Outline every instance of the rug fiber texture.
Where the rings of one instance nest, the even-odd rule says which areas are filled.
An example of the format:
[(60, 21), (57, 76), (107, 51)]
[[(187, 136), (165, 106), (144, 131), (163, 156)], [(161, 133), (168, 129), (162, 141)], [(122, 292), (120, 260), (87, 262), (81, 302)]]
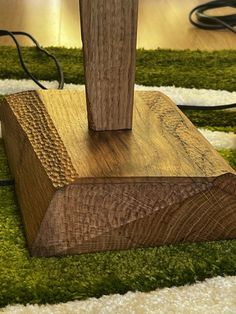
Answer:
[[(236, 240), (205, 243), (174, 245), (143, 249), (135, 249), (118, 252), (110, 252), (53, 258), (30, 258), (27, 248), (19, 209), (13, 187), (0, 187), (0, 306), (19, 303), (24, 304), (29, 303), (33, 304), (56, 303), (83, 299), (118, 293), (123, 294), (129, 291), (149, 291), (165, 287), (180, 286), (213, 277), (227, 275), (232, 276), (236, 275)], [(236, 60), (235, 52), (230, 51), (214, 52), (200, 52), (159, 50), (155, 51), (138, 50), (137, 55), (137, 69), (136, 82), (148, 86), (173, 86), (220, 89), (230, 91), (235, 90)], [(185, 111), (188, 116), (196, 126), (208, 129), (229, 132), (236, 132), (236, 111), (228, 111), (204, 112)], [(50, 48), (50, 51), (57, 55), (63, 66), (67, 83), (84, 83), (81, 51), (77, 49)], [(21, 79), (25, 77), (17, 62), (17, 57), (15, 49), (3, 46), (0, 51), (0, 79)], [(39, 79), (56, 80), (56, 76), (51, 65), (32, 48), (24, 48), (24, 55), (31, 70)], [(7, 161), (2, 140), (0, 140), (0, 178), (6, 178), (10, 177)], [(224, 149), (220, 152), (236, 170), (236, 151)]]

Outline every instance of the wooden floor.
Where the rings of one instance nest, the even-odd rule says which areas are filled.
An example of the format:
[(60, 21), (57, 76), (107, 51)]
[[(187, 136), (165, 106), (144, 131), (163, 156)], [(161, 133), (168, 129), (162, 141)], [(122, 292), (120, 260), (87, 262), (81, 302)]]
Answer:
[[(236, 49), (236, 38), (235, 34), (225, 31), (205, 31), (194, 28), (188, 21), (188, 12), (196, 5), (207, 2), (207, 0), (139, 0), (138, 47), (142, 47), (148, 49), (162, 48), (183, 49), (201, 49), (203, 50)], [(79, 12), (78, 0), (0, 0), (0, 29), (19, 30), (26, 31), (34, 35), (43, 46), (52, 46), (81, 47)], [(12, 39), (0, 38), (0, 45), (12, 44)], [(31, 45), (30, 41), (22, 39), (21, 43), (25, 45)], [(235, 12), (233, 9), (227, 9), (216, 13)]]

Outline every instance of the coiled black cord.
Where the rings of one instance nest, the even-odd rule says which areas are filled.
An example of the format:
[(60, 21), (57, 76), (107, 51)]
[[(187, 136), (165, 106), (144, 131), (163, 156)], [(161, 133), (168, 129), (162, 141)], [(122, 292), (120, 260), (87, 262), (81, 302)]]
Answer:
[[(236, 14), (225, 15), (221, 16), (222, 15), (218, 16), (206, 15), (205, 11), (213, 9), (225, 7), (229, 7), (236, 8), (236, 1), (234, 0), (215, 0), (195, 7), (189, 14), (189, 21), (195, 26), (202, 29), (209, 30), (217, 30), (228, 29), (233, 32), (236, 33), (236, 29), (234, 27), (236, 24)], [(196, 20), (192, 19), (194, 14), (195, 14)]]
[(25, 64), (23, 58), (20, 45), (19, 45), (18, 41), (15, 36), (20, 35), (26, 36), (31, 39), (34, 44), (36, 45), (37, 49), (44, 53), (45, 54), (54, 61), (56, 66), (59, 78), (59, 84), (58, 89), (63, 89), (64, 87), (64, 76), (63, 71), (59, 63), (56, 58), (56, 57), (51, 54), (46, 50), (40, 46), (36, 39), (31, 35), (25, 32), (13, 31), (12, 32), (7, 30), (0, 30), (0, 37), (5, 36), (10, 36), (13, 40), (16, 46), (18, 53), (20, 63), (24, 71), (30, 79), (31, 78), (40, 88), (44, 89), (48, 89), (43, 85), (30, 73)]
[[(236, 33), (236, 29), (234, 27), (236, 24), (236, 14), (233, 14), (221, 16), (214, 16), (205, 14), (205, 11), (213, 9), (225, 7), (229, 7), (236, 8), (236, 0), (214, 0), (198, 6), (192, 9), (189, 14), (189, 19), (190, 23), (196, 27), (207, 30), (217, 30), (228, 29), (234, 33)], [(203, 110), (216, 110), (234, 108), (236, 107), (236, 103), (232, 104), (228, 104), (219, 106), (178, 106), (182, 109)], [(192, 18), (195, 14), (195, 19)]]

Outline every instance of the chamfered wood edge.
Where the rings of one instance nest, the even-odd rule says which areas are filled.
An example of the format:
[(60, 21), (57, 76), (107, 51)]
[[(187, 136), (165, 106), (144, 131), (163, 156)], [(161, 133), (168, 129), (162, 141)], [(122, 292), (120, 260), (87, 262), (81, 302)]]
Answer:
[[(0, 111), (2, 124), (2, 134), (10, 168), (15, 180), (15, 189), (19, 204), (20, 204), (22, 217), (25, 228), (28, 245), (31, 246), (37, 235), (41, 222), (54, 194), (55, 190), (44, 169), (31, 146), (28, 138), (22, 130), (22, 128), (13, 112), (10, 108), (7, 103), (3, 103), (0, 107)], [(38, 187), (34, 188), (29, 190), (30, 187)]]
[[(171, 182), (146, 183), (100, 184), (80, 184), (79, 188), (74, 185), (68, 186), (57, 191), (43, 220), (37, 238), (30, 249), (33, 256), (47, 256), (84, 253), (108, 250), (115, 250), (178, 243), (209, 241), (236, 238), (236, 175), (226, 174), (212, 180), (200, 179), (190, 184), (188, 179), (184, 184), (179, 180)], [(102, 198), (102, 202), (98, 200)]]
[[(54, 187), (59, 188), (71, 183), (76, 184), (79, 182), (83, 183), (85, 182), (90, 183), (102, 181), (106, 182), (117, 181), (127, 182), (154, 181), (157, 175), (141, 177), (136, 175), (127, 177), (123, 176), (115, 177), (110, 176), (108, 177), (89, 177), (79, 177), (78, 170), (75, 169), (71, 159), (63, 142), (51, 118), (46, 109), (41, 96), (42, 91), (38, 92), (25, 92), (7, 96), (5, 104), (10, 107), (21, 126), (23, 131), (27, 136), (37, 157), (45, 170)], [(178, 142), (180, 137), (187, 141), (182, 153), (187, 154), (190, 161), (193, 155), (192, 161), (194, 167), (200, 169), (201, 165), (207, 169), (211, 166), (210, 171), (202, 171), (206, 177), (212, 177), (226, 173), (236, 173), (227, 163), (213, 148), (201, 134), (196, 130), (192, 124), (174, 104), (171, 100), (163, 95), (160, 98), (165, 100), (170, 106), (166, 115), (166, 120), (164, 127), (170, 129), (171, 120), (168, 117), (171, 113), (176, 112), (176, 119), (180, 120), (177, 140)], [(138, 92), (137, 95), (144, 99), (144, 104), (148, 103), (150, 110), (156, 112), (159, 99), (158, 97), (159, 93), (154, 92)], [(193, 129), (195, 140), (201, 147), (202, 154), (195, 158), (194, 151), (196, 145), (192, 144), (190, 134)], [(71, 97), (76, 97), (77, 90), (71, 96), (69, 91), (59, 91), (67, 94)], [(53, 91), (46, 91), (49, 96), (53, 97)], [(61, 95), (57, 90), (54, 95)], [(161, 116), (165, 114), (160, 110)], [(174, 134), (172, 140), (176, 140)], [(178, 123), (174, 119), (173, 123)], [(168, 130), (170, 135), (171, 130)], [(198, 175), (201, 177), (204, 175)]]
[[(30, 91), (28, 92), (24, 92), (11, 95), (5, 97), (5, 105), (9, 105), (16, 118), (16, 120), (20, 125), (23, 132), (27, 137), (34, 151), (52, 183), (55, 188), (59, 188), (74, 181), (76, 177), (76, 172), (68, 155), (65, 147), (59, 136), (57, 131), (53, 124), (53, 123), (36, 91)], [(4, 104), (2, 106), (4, 109)]]
[[(164, 121), (163, 127), (171, 132), (174, 135), (172, 136), (177, 138), (181, 141), (183, 146), (185, 145), (190, 148), (188, 152), (189, 157), (193, 159), (194, 163), (200, 168), (205, 166), (206, 170), (208, 168), (220, 167), (218, 168), (221, 169), (221, 173), (215, 174), (209, 174), (205, 173), (204, 176), (209, 177), (215, 177), (220, 176), (224, 174), (231, 173), (236, 174), (236, 172), (228, 163), (214, 148), (208, 141), (185, 115), (168, 96), (160, 92), (152, 91), (153, 92), (145, 91), (137, 91), (139, 96), (148, 107), (150, 111), (149, 114), (153, 113), (157, 116), (160, 116), (160, 120)], [(204, 154), (199, 154), (197, 160), (193, 158), (197, 150), (204, 152)], [(168, 108), (158, 106), (161, 102), (168, 104)], [(208, 162), (206, 167), (201, 161), (203, 159)], [(198, 146), (193, 145), (194, 141), (198, 143)], [(213, 159), (215, 162), (214, 167), (212, 167), (212, 163)], [(156, 97), (159, 93), (160, 98)], [(174, 114), (174, 119), (171, 118)], [(179, 153), (176, 150), (175, 153)], [(201, 175), (198, 177), (202, 177)]]
[[(139, 140), (143, 141), (143, 133), (147, 132), (150, 141), (150, 137), (159, 137), (163, 132), (168, 137), (168, 141), (172, 143), (171, 148), (177, 155), (181, 154), (181, 159), (185, 160), (181, 164), (181, 168), (184, 163), (193, 169), (191, 175), (187, 172), (182, 173), (178, 172), (174, 175), (173, 172), (168, 172), (168, 176), (189, 176), (193, 177), (197, 176), (201, 177), (206, 176), (210, 177), (220, 175), (227, 172), (236, 173), (219, 153), (210, 144), (176, 105), (165, 95), (159, 92), (153, 91), (137, 91), (135, 94), (134, 119), (134, 127), (132, 131), (123, 131), (123, 133), (136, 135)], [(83, 91), (67, 91), (68, 95), (64, 92), (44, 91), (37, 91), (38, 96), (44, 104), (49, 115), (53, 121), (62, 139), (65, 136), (59, 132), (65, 129), (60, 126), (64, 122), (57, 118), (60, 112), (56, 111), (59, 102), (63, 103), (66, 109), (77, 106), (81, 109), (75, 112), (71, 111), (71, 115), (80, 116), (83, 122), (87, 117), (83, 108), (85, 107), (85, 99)], [(108, 135), (108, 139), (118, 144), (121, 139), (122, 144), (133, 146), (134, 143), (137, 147), (136, 141), (129, 142), (129, 138), (122, 139), (117, 131), (95, 132), (89, 133), (88, 128), (81, 130), (77, 128), (77, 132), (85, 133), (89, 140), (96, 134), (102, 136), (96, 136), (93, 140), (93, 145), (99, 149), (99, 145), (106, 139), (105, 134), (115, 134), (112, 138)], [(167, 176), (157, 171), (152, 170), (151, 174), (138, 176), (134, 167), (126, 178), (124, 174), (116, 176), (106, 175), (100, 176), (94, 174), (95, 180), (103, 178), (117, 181), (117, 176), (122, 181), (128, 181), (131, 176), (132, 180), (141, 181), (152, 180), (152, 174), (156, 177)], [(157, 164), (156, 159), (158, 156), (158, 147), (156, 142), (151, 141), (145, 148), (152, 155), (157, 148), (154, 161), (149, 155), (142, 159), (150, 158), (148, 168), (153, 164)], [(87, 175), (76, 178), (75, 183), (89, 181), (92, 183), (93, 178)], [(139, 155), (144, 148), (144, 141), (141, 146), (139, 145), (137, 155)], [(135, 167), (142, 169), (148, 166), (142, 163)], [(168, 162), (172, 160), (176, 162), (172, 155), (168, 155)], [(149, 123), (159, 125), (157, 129), (152, 126), (148, 126)], [(165, 157), (161, 153), (167, 153), (161, 150), (160, 156), (165, 161)], [(81, 171), (81, 165), (76, 171), (79, 175)], [(150, 130), (157, 133), (151, 135)], [(97, 146), (94, 142), (95, 138), (98, 143)], [(136, 159), (131, 162), (136, 164)], [(106, 157), (100, 155), (100, 159)], [(161, 145), (168, 143), (164, 141)], [(91, 158), (93, 153), (89, 152)], [(160, 164), (160, 157), (157, 163)], [(131, 151), (125, 153), (129, 155)], [(76, 166), (76, 161), (72, 164)], [(64, 109), (60, 106), (60, 110)], [(144, 119), (141, 115), (145, 115)], [(168, 167), (169, 171), (172, 169)], [(111, 145), (107, 143), (107, 146)], [(109, 155), (112, 151), (110, 150)]]
[[(55, 137), (56, 144), (63, 148), (63, 144), (54, 125), (42, 108), (43, 104), (36, 92), (30, 92), (9, 96), (7, 97), (7, 101), (1, 106), (0, 110), (3, 123), (3, 134), (7, 148), (7, 152), (13, 173), (17, 173), (16, 178), (17, 183), (16, 187), (19, 195), (19, 201), (23, 204), (26, 209), (23, 213), (24, 221), (26, 227), (29, 246), (33, 247), (32, 252), (37, 251), (38, 240), (41, 235), (39, 228), (41, 229), (47, 213), (51, 212), (49, 209), (56, 195), (65, 187), (69, 189), (81, 187), (85, 183), (89, 184), (89, 178), (85, 178), (85, 181), (76, 182), (76, 175), (75, 170), (72, 171), (74, 178), (70, 175), (68, 181), (68, 177), (64, 176), (63, 181), (66, 177), (67, 182), (58, 180), (57, 172), (50, 177), (46, 171), (41, 158), (46, 158), (41, 155), (40, 147), (46, 150), (46, 155), (54, 149), (50, 140), (50, 134), (46, 134), (46, 140), (49, 140), (49, 151), (45, 145), (45, 141), (37, 137), (32, 138), (29, 129), (35, 127), (32, 111), (27, 112), (23, 112), (18, 116), (21, 104), (26, 103), (33, 111), (33, 113), (38, 112), (40, 117), (43, 116), (43, 120), (40, 120), (40, 125), (46, 125)], [(233, 184), (224, 183), (226, 178), (232, 179), (234, 171), (230, 174), (231, 169), (228, 165), (229, 172), (217, 177), (203, 177), (207, 183), (217, 182), (220, 189), (232, 196), (235, 192), (235, 180)], [(126, 183), (130, 182), (145, 183), (144, 180), (150, 184), (157, 181), (157, 177), (149, 178), (134, 178), (124, 178), (124, 182), (119, 182), (118, 186), (120, 187)], [(62, 173), (66, 173), (65, 168), (70, 166), (70, 160), (65, 148), (57, 150), (57, 154), (63, 152), (60, 158), (65, 160), (63, 165), (67, 165), (62, 169)], [(24, 193), (29, 185), (31, 186), (38, 185), (39, 189), (35, 192), (36, 194), (31, 193), (25, 197)], [(162, 183), (166, 180), (173, 181), (185, 180), (187, 178), (158, 178)], [(103, 180), (104, 184), (110, 182), (113, 186), (118, 178), (109, 178), (107, 182)], [(29, 151), (22, 160), (21, 151), (27, 147)], [(22, 165), (29, 165), (17, 170), (17, 167), (19, 160)], [(28, 176), (25, 171), (31, 173), (38, 173), (38, 176)], [(76, 234), (67, 229), (66, 233), (69, 233), (72, 238)], [(26, 133), (21, 124), (26, 125), (23, 123), (28, 123)], [(196, 183), (199, 178), (189, 178), (190, 181)], [(32, 205), (29, 204), (35, 204), (36, 212), (32, 212)], [(97, 187), (102, 178), (96, 178)], [(19, 144), (22, 145), (15, 153), (14, 150)], [(48, 194), (44, 196), (45, 188), (49, 190)], [(59, 166), (55, 164), (50, 163), (49, 167)], [(40, 205), (38, 201), (43, 196), (43, 201)], [(35, 103), (36, 108), (30, 105), (32, 101)], [(19, 177), (24, 178), (20, 184)], [(35, 220), (35, 226), (33, 225), (31, 220)], [(67, 253), (74, 249), (66, 249)], [(46, 184), (40, 185), (40, 180)], [(19, 103), (19, 95), (22, 98)], [(14, 126), (10, 125), (14, 121)], [(67, 244), (71, 241), (67, 239)], [(71, 170), (67, 172), (71, 174)], [(28, 203), (24, 203), (26, 199)], [(38, 133), (43, 133), (43, 130)], [(25, 198), (22, 201), (21, 197)]]

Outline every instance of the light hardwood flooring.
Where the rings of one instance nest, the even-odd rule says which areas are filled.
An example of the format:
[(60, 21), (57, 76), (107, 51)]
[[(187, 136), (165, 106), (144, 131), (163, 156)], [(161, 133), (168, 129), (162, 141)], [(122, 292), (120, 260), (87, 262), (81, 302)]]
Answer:
[[(161, 48), (184, 49), (218, 50), (223, 49), (236, 49), (236, 35), (228, 31), (206, 31), (194, 28), (188, 21), (188, 14), (191, 9), (198, 4), (204, 3), (208, 0), (139, 0), (138, 47), (149, 49)], [(78, 0), (0, 0), (0, 29), (19, 30), (28, 32), (35, 36), (42, 46), (49, 46), (81, 47), (80, 25)], [(13, 44), (11, 39), (5, 38), (0, 38), (0, 45), (8, 45)], [(215, 13), (235, 12), (236, 10), (229, 9), (217, 10)], [(31, 45), (31, 42), (27, 39), (22, 38), (20, 42), (24, 45)]]

